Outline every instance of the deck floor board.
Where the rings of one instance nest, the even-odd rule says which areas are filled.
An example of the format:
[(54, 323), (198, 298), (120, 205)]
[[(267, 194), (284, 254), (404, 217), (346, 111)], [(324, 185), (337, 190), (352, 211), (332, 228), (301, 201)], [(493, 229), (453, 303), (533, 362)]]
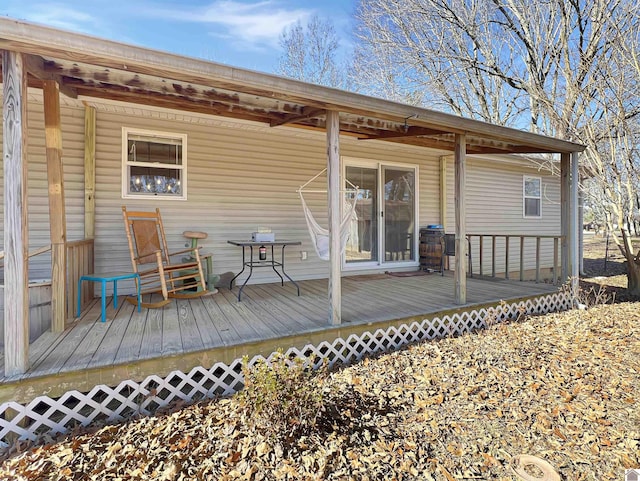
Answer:
[[(291, 283), (249, 285), (244, 288), (241, 303), (237, 299), (238, 286), (232, 290), (221, 288), (218, 293), (191, 299), (178, 299), (161, 308), (137, 310), (134, 305), (124, 302), (115, 311), (110, 303), (107, 323), (100, 322), (100, 302), (96, 300), (62, 333), (45, 333), (30, 346), (30, 370), (20, 378), (25, 379), (64, 372), (151, 360), (167, 356), (185, 355), (207, 349), (228, 348), (263, 341), (274, 341), (285, 336), (316, 333), (332, 328), (328, 323), (329, 304), (327, 279), (300, 281), (300, 297)], [(459, 306), (454, 303), (453, 278), (450, 274), (407, 277), (378, 275), (342, 278), (342, 309), (343, 325), (349, 326), (412, 318), (449, 309), (453, 309), (558, 291), (553, 285), (493, 279), (467, 279), (467, 304)], [(158, 296), (145, 296), (145, 302), (158, 301)], [(17, 379), (0, 377), (0, 383), (12, 382)]]

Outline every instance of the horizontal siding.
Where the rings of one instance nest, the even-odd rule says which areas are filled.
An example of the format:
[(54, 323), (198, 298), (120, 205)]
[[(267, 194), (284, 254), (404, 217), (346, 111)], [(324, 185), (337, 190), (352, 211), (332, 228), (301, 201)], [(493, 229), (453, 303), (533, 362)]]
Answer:
[[(29, 94), (28, 117), (28, 171), (29, 249), (32, 250), (50, 243), (48, 199), (46, 153), (44, 130), (44, 116), (41, 92), (33, 91)], [(68, 236), (69, 240), (81, 239), (84, 234), (84, 111), (81, 106), (76, 107), (61, 105), (61, 111), (65, 204)], [(31, 259), (29, 265), (29, 275), (31, 279), (46, 279), (51, 277), (50, 253), (46, 253)], [(0, 211), (4, 219), (4, 196), (0, 201)], [(0, 241), (4, 246), (4, 231), (3, 226), (0, 230)], [(0, 172), (0, 182), (4, 183), (4, 168)], [(0, 129), (0, 140), (3, 133)]]
[[(279, 238), (303, 242), (301, 246), (287, 248), (287, 272), (296, 279), (322, 278), (328, 276), (328, 263), (318, 259), (310, 241), (300, 201), (296, 189), (326, 166), (326, 135), (322, 132), (311, 132), (287, 127), (273, 128), (242, 123), (218, 122), (208, 125), (176, 120), (129, 116), (99, 109), (97, 117), (96, 174), (99, 180), (96, 191), (96, 268), (100, 270), (108, 268), (130, 269), (129, 257), (120, 206), (124, 204), (130, 209), (142, 210), (160, 207), (170, 249), (178, 249), (185, 245), (183, 230), (201, 230), (210, 236), (201, 243), (203, 250), (213, 252), (214, 272), (239, 272), (241, 261), (241, 249), (227, 244), (228, 239), (248, 239), (258, 226), (269, 226)], [(121, 130), (123, 126), (188, 134), (187, 183), (187, 201), (121, 199)], [(438, 157), (427, 157), (424, 150), (415, 148), (399, 148), (395, 145), (365, 142), (343, 136), (340, 150), (344, 156), (388, 162), (399, 162), (418, 165), (420, 169), (420, 183), (433, 193), (433, 199), (426, 195), (420, 197), (420, 215), (427, 217), (437, 216), (437, 178), (433, 179)], [(308, 199), (311, 208), (321, 223), (326, 209), (326, 195), (310, 195)], [(270, 269), (256, 269), (251, 282), (273, 282), (275, 274)], [(301, 250), (309, 253), (307, 260), (301, 260)]]
[[(172, 250), (181, 249), (187, 242), (181, 233), (186, 230), (202, 230), (210, 236), (201, 243), (204, 251), (213, 252), (215, 273), (238, 272), (241, 264), (240, 248), (227, 244), (228, 239), (247, 239), (258, 226), (270, 226), (278, 237), (302, 242), (302, 246), (287, 248), (287, 270), (296, 280), (327, 277), (329, 264), (318, 259), (312, 246), (296, 189), (326, 166), (326, 137), (324, 132), (285, 127), (270, 128), (261, 124), (108, 103), (96, 103), (97, 114), (96, 165), (96, 270), (101, 271), (127, 271), (131, 269), (121, 210), (122, 204), (136, 210), (161, 208), (169, 245)], [(536, 171), (469, 158), (467, 186), (467, 229), (469, 233), (555, 234), (559, 232), (559, 183), (555, 177), (543, 175), (543, 218), (539, 219), (522, 219), (522, 174), (527, 173), (539, 175)], [(121, 199), (121, 142), (122, 126), (187, 134), (188, 159), (187, 174), (188, 199), (184, 202), (161, 199)], [(431, 150), (379, 141), (361, 141), (349, 136), (340, 136), (341, 155), (351, 158), (414, 165), (419, 169), (419, 190), (418, 227), (440, 222), (439, 187), (439, 153)], [(69, 240), (81, 239), (83, 235), (84, 180), (83, 176), (84, 108), (81, 102), (64, 99), (62, 108), (64, 177)], [(29, 204), (31, 249), (49, 243), (46, 165), (41, 94), (31, 96), (29, 108)], [(454, 230), (453, 163), (450, 159), (447, 171), (447, 232)], [(322, 224), (327, 208), (325, 195), (310, 195), (307, 199), (312, 210)], [(50, 277), (49, 257), (41, 256), (32, 262), (32, 278)], [(251, 281), (272, 283), (275, 275), (267, 269), (257, 269)], [(533, 268), (534, 243), (527, 251), (526, 268)], [(514, 268), (519, 266), (519, 245), (512, 244)], [(546, 248), (544, 260), (549, 265), (553, 250)], [(308, 260), (301, 260), (300, 251), (308, 252)], [(502, 253), (496, 263), (504, 262)]]
[[(507, 164), (499, 167), (480, 159), (469, 157), (467, 161), (466, 198), (466, 229), (468, 234), (527, 235), (560, 235), (560, 183), (558, 177), (534, 168), (521, 167)], [(524, 174), (542, 177), (542, 218), (523, 218), (523, 178)], [(446, 232), (455, 232), (455, 207), (454, 162), (451, 158), (447, 165), (447, 213)], [(509, 242), (509, 272), (520, 269), (520, 242), (518, 238), (511, 238)], [(535, 269), (535, 239), (529, 238), (525, 241), (524, 258), (524, 270)], [(553, 239), (541, 240), (541, 267), (550, 267), (553, 262)], [(505, 272), (505, 240), (503, 236), (496, 241), (496, 272)], [(483, 269), (484, 273), (491, 273), (491, 238), (487, 236), (484, 240)], [(472, 246), (472, 255), (474, 271), (478, 273), (479, 263), (478, 241), (475, 237)]]

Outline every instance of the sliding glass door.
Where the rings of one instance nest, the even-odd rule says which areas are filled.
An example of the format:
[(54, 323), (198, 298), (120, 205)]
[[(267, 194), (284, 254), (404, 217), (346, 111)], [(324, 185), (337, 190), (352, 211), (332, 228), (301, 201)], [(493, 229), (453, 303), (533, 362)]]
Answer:
[(347, 265), (376, 265), (394, 263), (407, 263), (416, 262), (415, 248), (416, 230), (416, 168), (369, 162), (353, 162), (345, 161), (345, 177), (348, 182), (359, 187), (358, 201), (356, 205), (356, 214), (351, 224), (349, 239), (346, 246), (345, 261)]

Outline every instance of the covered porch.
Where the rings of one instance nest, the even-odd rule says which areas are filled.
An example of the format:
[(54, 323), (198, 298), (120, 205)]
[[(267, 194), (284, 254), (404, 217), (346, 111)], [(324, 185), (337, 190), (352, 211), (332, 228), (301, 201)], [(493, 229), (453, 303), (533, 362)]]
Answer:
[[(559, 154), (561, 179), (561, 221), (559, 226), (561, 279), (577, 278), (577, 153), (583, 149), (581, 145), (425, 109), (244, 70), (0, 18), (2, 59), (3, 106), (5, 289), (5, 347), (3, 366), (7, 395), (3, 399), (22, 399), (17, 389), (9, 392), (8, 381), (35, 393), (38, 378), (51, 393), (46, 374), (58, 375), (60, 387), (84, 389), (102, 382), (117, 382), (112, 373), (131, 362), (143, 362), (155, 374), (198, 358), (201, 365), (233, 355), (235, 360), (248, 350), (242, 347), (269, 341), (269, 348), (295, 344), (294, 336), (342, 336), (342, 330), (378, 322), (405, 321), (435, 313), (539, 293), (527, 293), (522, 284), (515, 284), (511, 293), (500, 294), (497, 285), (510, 286), (510, 282), (480, 281), (466, 279), (466, 154), (499, 154), (530, 153)], [(75, 297), (73, 280), (94, 268), (92, 261), (75, 271), (68, 268), (69, 243), (63, 171), (63, 130), (60, 95), (84, 101), (83, 242), (104, 241), (110, 236), (109, 227), (96, 236), (96, 187), (108, 170), (96, 171), (96, 110), (90, 103), (96, 99), (168, 109), (174, 112), (238, 119), (275, 129), (282, 127), (325, 132), (330, 256), (327, 280), (304, 283), (300, 300), (283, 293), (270, 296), (263, 286), (247, 286), (247, 302), (238, 303), (225, 291), (210, 298), (188, 303), (174, 303), (159, 311), (134, 312), (123, 305), (112, 322), (102, 325), (95, 323), (100, 311), (95, 303), (79, 321), (70, 321), (68, 305)], [(446, 156), (453, 153), (455, 196), (455, 223), (455, 269), (453, 276), (400, 279), (373, 279), (363, 282), (342, 277), (340, 234), (341, 210), (341, 142), (356, 139), (365, 143), (403, 144), (441, 155), (440, 222), (445, 223)], [(28, 299), (29, 209), (26, 193), (28, 156), (27, 108), (29, 87), (42, 90), (47, 175), (52, 281), (52, 331), (29, 345)], [(238, 215), (240, 230), (247, 232), (255, 226)], [(217, 322), (231, 326), (227, 330), (206, 326)], [(554, 289), (550, 286), (531, 284), (537, 289)], [(141, 374), (139, 368), (131, 368), (131, 376)], [(139, 348), (127, 343), (138, 338)], [(89, 381), (87, 373), (97, 372)]]
[(300, 281), (301, 294), (290, 284), (255, 284), (246, 286), (240, 303), (237, 299), (238, 286), (231, 290), (223, 288), (214, 295), (188, 300), (179, 299), (160, 309), (144, 309), (140, 312), (121, 296), (116, 310), (110, 300), (106, 323), (100, 322), (100, 302), (97, 298), (82, 315), (62, 332), (47, 332), (29, 346), (29, 368), (25, 374), (0, 377), (0, 403), (10, 401), (26, 403), (41, 395), (56, 398), (73, 388), (85, 393), (100, 384), (114, 386), (126, 380), (139, 381), (150, 375), (164, 376), (175, 370), (186, 372), (197, 366), (208, 366), (218, 362), (231, 363), (243, 356), (268, 355), (278, 349), (300, 348), (377, 330), (457, 314), (463, 317), (483, 308), (556, 293), (559, 287), (546, 283), (522, 282), (499, 278), (467, 278), (467, 302), (462, 305), (457, 303), (454, 294), (455, 277), (450, 273), (432, 273), (419, 276), (401, 277), (384, 274), (344, 277), (342, 281), (342, 326), (327, 325), (329, 302), (326, 295), (328, 279)]

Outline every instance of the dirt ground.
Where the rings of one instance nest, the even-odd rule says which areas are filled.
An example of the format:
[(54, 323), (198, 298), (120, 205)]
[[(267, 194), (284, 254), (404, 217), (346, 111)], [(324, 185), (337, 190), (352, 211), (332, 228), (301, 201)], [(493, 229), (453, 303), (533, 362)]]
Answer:
[[(583, 283), (583, 289), (605, 284), (616, 291), (616, 303), (492, 324), (489, 328), (467, 335), (414, 345), (404, 350), (369, 359), (310, 380), (303, 388), (324, 396), (313, 425), (293, 440), (270, 436), (255, 429), (257, 415), (236, 397), (209, 401), (122, 424), (100, 428), (11, 455), (0, 466), (0, 479), (49, 480), (155, 479), (172, 480), (210, 479), (283, 480), (455, 480), (474, 479), (518, 480), (511, 468), (516, 455), (531, 455), (547, 461), (564, 480), (622, 480), (626, 468), (640, 468), (640, 302), (626, 302), (621, 287), (626, 285), (623, 262), (617, 250), (609, 253), (604, 271), (604, 244), (601, 238), (585, 239), (585, 270), (589, 276)], [(302, 419), (289, 419), (286, 424), (271, 427), (275, 433), (285, 433), (300, 426)]]

